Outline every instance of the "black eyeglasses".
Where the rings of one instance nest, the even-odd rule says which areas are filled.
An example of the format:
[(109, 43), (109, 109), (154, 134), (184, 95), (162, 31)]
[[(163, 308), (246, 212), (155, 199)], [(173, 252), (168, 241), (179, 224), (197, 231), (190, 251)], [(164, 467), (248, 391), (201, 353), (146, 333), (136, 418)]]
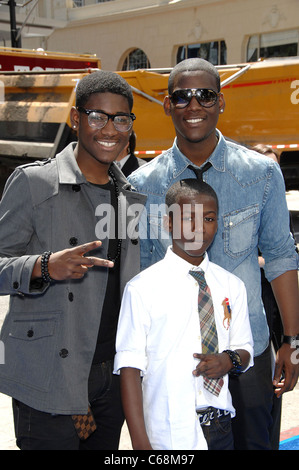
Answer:
[(132, 113), (128, 114), (129, 113), (109, 114), (101, 110), (86, 109), (82, 107), (77, 107), (78, 112), (83, 112), (88, 115), (88, 123), (90, 127), (98, 129), (104, 128), (110, 119), (111, 119), (113, 123), (116, 130), (122, 132), (127, 132), (132, 128), (133, 122), (137, 117)]
[(211, 89), (201, 88), (195, 89), (179, 89), (173, 92), (170, 96), (171, 101), (176, 108), (183, 108), (187, 107), (190, 103), (193, 97), (196, 97), (197, 102), (203, 107), (209, 108), (215, 105), (220, 94)]

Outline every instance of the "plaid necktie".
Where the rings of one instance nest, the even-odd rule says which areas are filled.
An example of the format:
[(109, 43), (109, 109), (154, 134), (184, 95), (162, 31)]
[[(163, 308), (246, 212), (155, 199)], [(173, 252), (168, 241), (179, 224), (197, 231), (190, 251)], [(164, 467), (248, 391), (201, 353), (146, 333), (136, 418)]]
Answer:
[[(214, 309), (210, 290), (206, 282), (203, 271), (188, 271), (197, 281), (199, 285), (198, 304), (202, 343), (202, 350), (203, 354), (214, 354), (218, 352), (218, 339), (214, 316)], [(217, 396), (219, 395), (223, 382), (223, 378), (215, 379), (210, 379), (204, 376), (204, 387), (213, 394)]]

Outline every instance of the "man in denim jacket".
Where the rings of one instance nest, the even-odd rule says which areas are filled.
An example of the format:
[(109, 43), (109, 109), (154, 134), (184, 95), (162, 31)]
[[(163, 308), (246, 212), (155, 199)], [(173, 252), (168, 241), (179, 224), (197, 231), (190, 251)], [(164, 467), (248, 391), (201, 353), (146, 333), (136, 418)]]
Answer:
[[(285, 342), (299, 334), (298, 290), (298, 257), (289, 227), (289, 215), (286, 203), (283, 177), (277, 164), (235, 143), (226, 140), (216, 128), (219, 116), (225, 109), (224, 95), (220, 92), (220, 77), (215, 67), (201, 59), (188, 59), (177, 65), (170, 74), (168, 90), (169, 94), (164, 101), (164, 112), (172, 118), (176, 131), (176, 137), (172, 148), (133, 173), (129, 179), (135, 188), (148, 196), (146, 205), (147, 209), (140, 228), (141, 246), (141, 269), (145, 268), (162, 258), (170, 241), (163, 227), (164, 201), (167, 190), (175, 181), (194, 176), (194, 172), (214, 188), (219, 198), (219, 209), (218, 232), (209, 251), (210, 259), (242, 279), (247, 289), (251, 325), (255, 348), (255, 366), (241, 377), (231, 380), (231, 390), (238, 416), (233, 419), (236, 449), (270, 449), (271, 413), (273, 397), (273, 384), (277, 396), (293, 388), (297, 382), (299, 369), (292, 359), (293, 348)], [(273, 382), (269, 342), (269, 332), (261, 298), (260, 271), (258, 261), (258, 248), (265, 259), (265, 273), (271, 284), (279, 305), (284, 327), (284, 342), (280, 350)], [(285, 375), (285, 382), (279, 382), (283, 371)]]

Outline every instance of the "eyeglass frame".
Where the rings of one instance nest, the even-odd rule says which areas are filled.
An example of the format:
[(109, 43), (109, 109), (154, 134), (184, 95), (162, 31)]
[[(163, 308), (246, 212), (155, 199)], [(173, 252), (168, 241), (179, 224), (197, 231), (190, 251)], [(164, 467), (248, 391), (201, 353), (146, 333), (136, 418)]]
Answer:
[[(195, 97), (197, 101), (202, 107), (206, 108), (210, 108), (216, 105), (218, 99), (221, 94), (221, 92), (217, 92), (214, 90), (207, 88), (183, 88), (173, 91), (173, 92), (169, 97), (170, 100), (174, 106), (178, 109), (183, 109), (188, 106), (189, 106), (193, 97)], [(189, 101), (187, 101), (186, 105), (182, 106), (177, 106), (177, 104), (173, 103), (172, 98), (173, 94), (179, 91), (191, 91), (192, 94)], [(204, 91), (202, 90), (212, 92), (215, 96), (215, 100), (212, 105), (208, 106), (203, 105), (199, 100), (197, 94), (197, 90)]]
[[(81, 112), (85, 113), (88, 117), (88, 123), (90, 127), (99, 129), (103, 129), (108, 123), (110, 119), (111, 119), (116, 130), (120, 132), (126, 132), (130, 131), (133, 125), (133, 123), (136, 118), (135, 114), (133, 113), (128, 113), (110, 114), (105, 112), (101, 110), (93, 109), (87, 109), (79, 105), (76, 109), (80, 112)], [(91, 126), (89, 122), (89, 115), (93, 112), (104, 115), (108, 118), (105, 124), (101, 127), (99, 127)], [(114, 121), (115, 117), (121, 117), (123, 116), (130, 117), (132, 121), (130, 126), (127, 130), (123, 131), (116, 128)]]

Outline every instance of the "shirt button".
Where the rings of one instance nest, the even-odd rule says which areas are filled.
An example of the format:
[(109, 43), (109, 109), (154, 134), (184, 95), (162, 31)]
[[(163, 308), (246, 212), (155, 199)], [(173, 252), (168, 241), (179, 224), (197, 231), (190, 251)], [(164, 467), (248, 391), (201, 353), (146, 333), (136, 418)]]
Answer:
[(74, 299), (74, 296), (72, 292), (71, 291), (68, 295), (68, 298), (71, 303)]
[(62, 358), (66, 358), (68, 355), (68, 350), (66, 349), (62, 349), (59, 353), (60, 357)]
[(69, 240), (69, 244), (72, 246), (76, 246), (78, 243), (78, 238), (74, 237), (71, 237)]
[(138, 239), (131, 239), (131, 243), (134, 245), (137, 245), (138, 243)]
[(34, 332), (31, 328), (29, 331), (28, 329), (27, 336), (28, 337), (30, 338), (34, 336)]
[(14, 283), (13, 281), (13, 287), (14, 289), (18, 289), (19, 288), (19, 284), (16, 280)]
[(80, 185), (75, 185), (77, 184), (73, 185), (72, 186), (72, 190), (75, 192), (80, 192), (81, 190), (81, 189)]

